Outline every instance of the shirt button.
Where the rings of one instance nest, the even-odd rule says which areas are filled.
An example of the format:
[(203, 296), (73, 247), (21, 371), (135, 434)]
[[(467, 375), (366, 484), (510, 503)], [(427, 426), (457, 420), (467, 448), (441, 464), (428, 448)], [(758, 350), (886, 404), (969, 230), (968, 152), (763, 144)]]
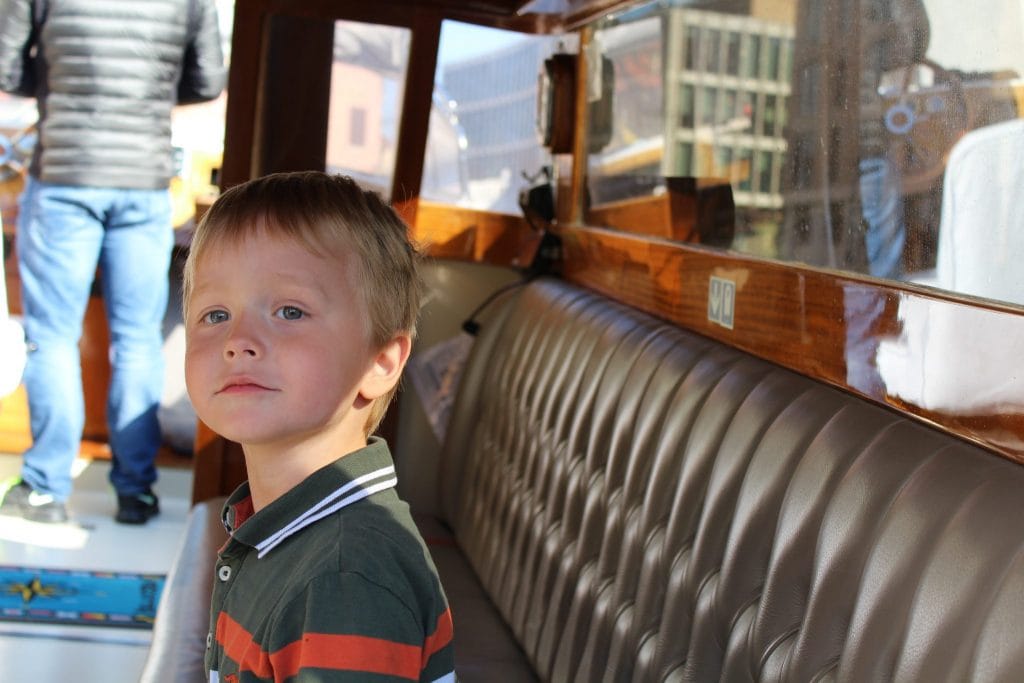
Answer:
[(228, 565), (221, 565), (218, 570), (218, 576), (221, 582), (225, 582), (229, 581), (231, 577), (232, 571), (231, 567)]
[(212, 633), (208, 633), (206, 640), (206, 648), (209, 650), (212, 645), (213, 639), (213, 635)]

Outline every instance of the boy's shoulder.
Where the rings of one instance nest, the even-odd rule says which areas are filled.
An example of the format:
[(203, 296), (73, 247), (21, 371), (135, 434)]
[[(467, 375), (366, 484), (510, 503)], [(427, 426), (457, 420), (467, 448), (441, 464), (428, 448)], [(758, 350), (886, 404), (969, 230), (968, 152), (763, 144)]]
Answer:
[(312, 632), (325, 643), (358, 636), (380, 643), (421, 646), (429, 656), (403, 676), (432, 680), (452, 671), (451, 637), (452, 627), (448, 602), (429, 553), (407, 507), (394, 490), (393, 466), (388, 479), (379, 444), (342, 466), (321, 471), (244, 522), (234, 533), (229, 552), (243, 552), (237, 560), (240, 570), (219, 608), (251, 635), (264, 652), (280, 652), (305, 639)]
[(406, 507), (393, 490), (386, 490), (343, 509), (336, 510), (296, 534), (257, 562), (246, 561), (245, 566), (256, 568), (241, 585), (234, 586), (224, 607), (268, 652), (281, 652), (314, 632), (322, 643), (359, 637), (377, 643), (422, 646), (429, 656), (403, 676), (432, 680), (452, 670), (450, 609), (440, 580)]
[[(392, 490), (375, 495), (359, 504), (337, 511), (305, 531), (284, 547), (277, 561), (289, 570), (285, 584), (280, 587), (282, 605), (299, 603), (314, 605), (343, 604), (355, 614), (363, 614), (368, 619), (409, 619), (428, 630), (447, 609), (447, 600), (435, 566), (406, 506)], [(324, 610), (326, 620), (336, 610)]]
[(418, 583), (438, 585), (437, 573), (426, 545), (414, 521), (408, 506), (397, 494), (395, 472), (386, 444), (380, 440), (374, 440), (365, 448), (339, 459), (335, 465), (320, 472), (284, 498), (274, 525), (281, 529), (256, 543), (256, 548), (264, 553), (276, 552), (284, 556), (284, 561), (302, 568), (295, 573), (304, 575), (342, 573), (357, 574), (398, 591), (413, 587)]
[(421, 575), (436, 577), (436, 572), (426, 545), (406, 505), (392, 488), (375, 494), (359, 504), (338, 510), (309, 533), (308, 538), (302, 540), (304, 561), (314, 560), (308, 555), (321, 556), (328, 563), (322, 568), (329, 571), (360, 573), (381, 581), (394, 575), (408, 579)]

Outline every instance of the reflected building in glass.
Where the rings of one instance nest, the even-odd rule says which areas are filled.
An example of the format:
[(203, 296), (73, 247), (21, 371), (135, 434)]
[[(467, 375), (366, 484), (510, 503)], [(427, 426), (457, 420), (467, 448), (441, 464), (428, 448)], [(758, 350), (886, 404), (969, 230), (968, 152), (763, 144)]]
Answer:
[(666, 145), (665, 169), (672, 174), (726, 179), (733, 185), (736, 206), (757, 209), (781, 209), (780, 176), (787, 144), (784, 134), (786, 109), (791, 94), (790, 67), (793, 40), (792, 5), (786, 12), (776, 3), (770, 13), (762, 7), (749, 8), (762, 14), (731, 14), (673, 7), (667, 14), (665, 117), (671, 144)]
[(782, 177), (788, 144), (785, 133), (787, 110), (792, 95), (791, 74), (796, 3), (785, 0), (750, 0), (739, 2), (721, 2), (652, 4), (607, 24), (596, 34), (600, 49), (615, 65), (615, 128), (611, 144), (590, 159), (591, 189), (598, 188), (594, 201), (621, 200), (623, 192), (610, 193), (605, 188), (628, 184), (623, 176), (634, 176), (628, 183), (633, 196), (655, 192), (661, 176), (694, 177), (731, 186), (736, 212), (735, 248), (768, 256), (774, 255), (775, 232), (783, 206)]

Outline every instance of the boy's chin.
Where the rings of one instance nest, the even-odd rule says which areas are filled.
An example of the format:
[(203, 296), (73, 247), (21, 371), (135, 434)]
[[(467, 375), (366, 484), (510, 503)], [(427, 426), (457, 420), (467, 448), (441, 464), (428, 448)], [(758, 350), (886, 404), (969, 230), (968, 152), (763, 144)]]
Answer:
[(254, 413), (244, 414), (220, 415), (208, 420), (200, 417), (204, 425), (221, 437), (239, 444), (246, 448), (277, 447), (288, 447), (307, 442), (314, 446), (330, 443), (333, 448), (340, 451), (365, 446), (368, 440), (365, 429), (370, 410), (348, 410), (344, 415), (323, 416), (292, 424), (282, 419), (276, 420), (267, 415), (259, 416)]
[(207, 422), (206, 425), (219, 436), (227, 440), (238, 443), (243, 446), (252, 445), (257, 445), (260, 443), (273, 441), (272, 435), (267, 433), (267, 429), (260, 429), (255, 426), (242, 426), (235, 424), (220, 424)]

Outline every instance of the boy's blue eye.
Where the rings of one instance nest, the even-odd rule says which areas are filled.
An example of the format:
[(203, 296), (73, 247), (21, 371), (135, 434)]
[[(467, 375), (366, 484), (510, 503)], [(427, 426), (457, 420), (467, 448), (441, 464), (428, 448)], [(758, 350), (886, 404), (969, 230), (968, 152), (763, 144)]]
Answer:
[(294, 306), (284, 306), (277, 310), (277, 315), (283, 319), (288, 320), (297, 320), (305, 316), (304, 312), (300, 309)]
[(226, 311), (220, 310), (216, 310), (206, 313), (202, 318), (203, 323), (214, 324), (223, 322), (228, 319), (228, 315)]

